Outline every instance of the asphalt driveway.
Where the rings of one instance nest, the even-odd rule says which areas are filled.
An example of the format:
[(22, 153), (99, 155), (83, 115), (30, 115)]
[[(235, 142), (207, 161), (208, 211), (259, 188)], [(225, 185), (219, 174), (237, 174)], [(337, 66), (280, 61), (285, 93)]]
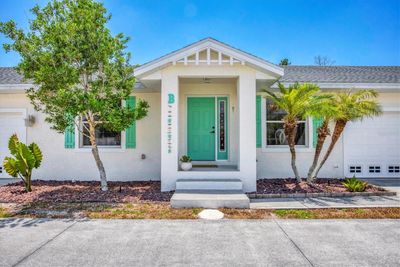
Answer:
[(0, 221), (0, 266), (213, 266), (400, 266), (400, 220), (239, 220), (207, 221), (167, 221), (145, 220), (94, 220), (78, 221), (39, 219), (9, 219)]

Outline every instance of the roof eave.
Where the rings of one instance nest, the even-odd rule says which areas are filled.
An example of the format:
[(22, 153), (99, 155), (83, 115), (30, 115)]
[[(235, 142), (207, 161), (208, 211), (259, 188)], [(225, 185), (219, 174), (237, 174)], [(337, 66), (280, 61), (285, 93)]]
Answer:
[[(298, 82), (301, 83), (310, 83), (318, 85), (321, 89), (332, 89), (330, 90), (339, 89), (366, 89), (387, 90), (399, 90), (400, 88), (400, 83), (339, 83), (319, 82)], [(288, 86), (292, 85), (296, 82), (281, 82), (282, 85)], [(277, 83), (275, 83), (270, 87), (273, 88), (278, 88)]]
[(0, 84), (0, 93), (15, 93), (24, 92), (28, 89), (36, 87), (32, 84), (25, 83), (27, 84)]

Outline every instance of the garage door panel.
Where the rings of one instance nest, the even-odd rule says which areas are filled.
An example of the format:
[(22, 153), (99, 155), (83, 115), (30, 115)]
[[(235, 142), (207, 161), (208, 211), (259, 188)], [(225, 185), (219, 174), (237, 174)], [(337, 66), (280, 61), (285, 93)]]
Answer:
[[(382, 116), (373, 118), (366, 119), (362, 121), (349, 123), (344, 132), (344, 161), (345, 175), (350, 176), (355, 175), (359, 177), (400, 177), (400, 173), (389, 172), (389, 166), (396, 166), (400, 164), (400, 112), (385, 112)], [(357, 166), (362, 166), (362, 172), (355, 173), (350, 171), (351, 166)], [(369, 166), (380, 166), (380, 172), (370, 172)]]

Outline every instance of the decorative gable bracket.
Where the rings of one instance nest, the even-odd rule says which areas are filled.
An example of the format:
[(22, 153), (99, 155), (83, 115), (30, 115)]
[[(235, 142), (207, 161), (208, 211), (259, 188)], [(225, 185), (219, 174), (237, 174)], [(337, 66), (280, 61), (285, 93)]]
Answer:
[(217, 49), (214, 49), (210, 47), (206, 47), (208, 48), (198, 50), (194, 53), (186, 55), (184, 57), (172, 62), (173, 65), (180, 64), (186, 65), (190, 64), (199, 65), (203, 64), (210, 65), (214, 64), (221, 65), (226, 64), (233, 65), (238, 63), (244, 65), (245, 65), (245, 61), (237, 58), (229, 54), (223, 52)]

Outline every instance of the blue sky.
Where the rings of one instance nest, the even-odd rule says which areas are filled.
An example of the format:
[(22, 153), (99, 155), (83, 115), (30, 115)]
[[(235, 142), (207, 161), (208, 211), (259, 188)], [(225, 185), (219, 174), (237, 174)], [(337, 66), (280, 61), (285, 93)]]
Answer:
[[(327, 56), (336, 62), (336, 65), (400, 65), (400, 0), (312, 0), (236, 1), (178, 1), (174, 0), (162, 1), (104, 0), (104, 5), (113, 16), (109, 26), (113, 33), (122, 32), (131, 37), (128, 49), (133, 54), (132, 63), (144, 63), (181, 47), (209, 36), (256, 55), (274, 63), (285, 57), (289, 58), (293, 65), (313, 65), (315, 55)], [(42, 5), (47, 1), (4, 0), (0, 1), (0, 21), (13, 19), (22, 27), (26, 29), (31, 15), (29, 11), (35, 1)], [(15, 66), (18, 62), (18, 56), (13, 53), (6, 54), (2, 48), (0, 54), (0, 66)], [(0, 43), (6, 42), (5, 36), (0, 36)]]

